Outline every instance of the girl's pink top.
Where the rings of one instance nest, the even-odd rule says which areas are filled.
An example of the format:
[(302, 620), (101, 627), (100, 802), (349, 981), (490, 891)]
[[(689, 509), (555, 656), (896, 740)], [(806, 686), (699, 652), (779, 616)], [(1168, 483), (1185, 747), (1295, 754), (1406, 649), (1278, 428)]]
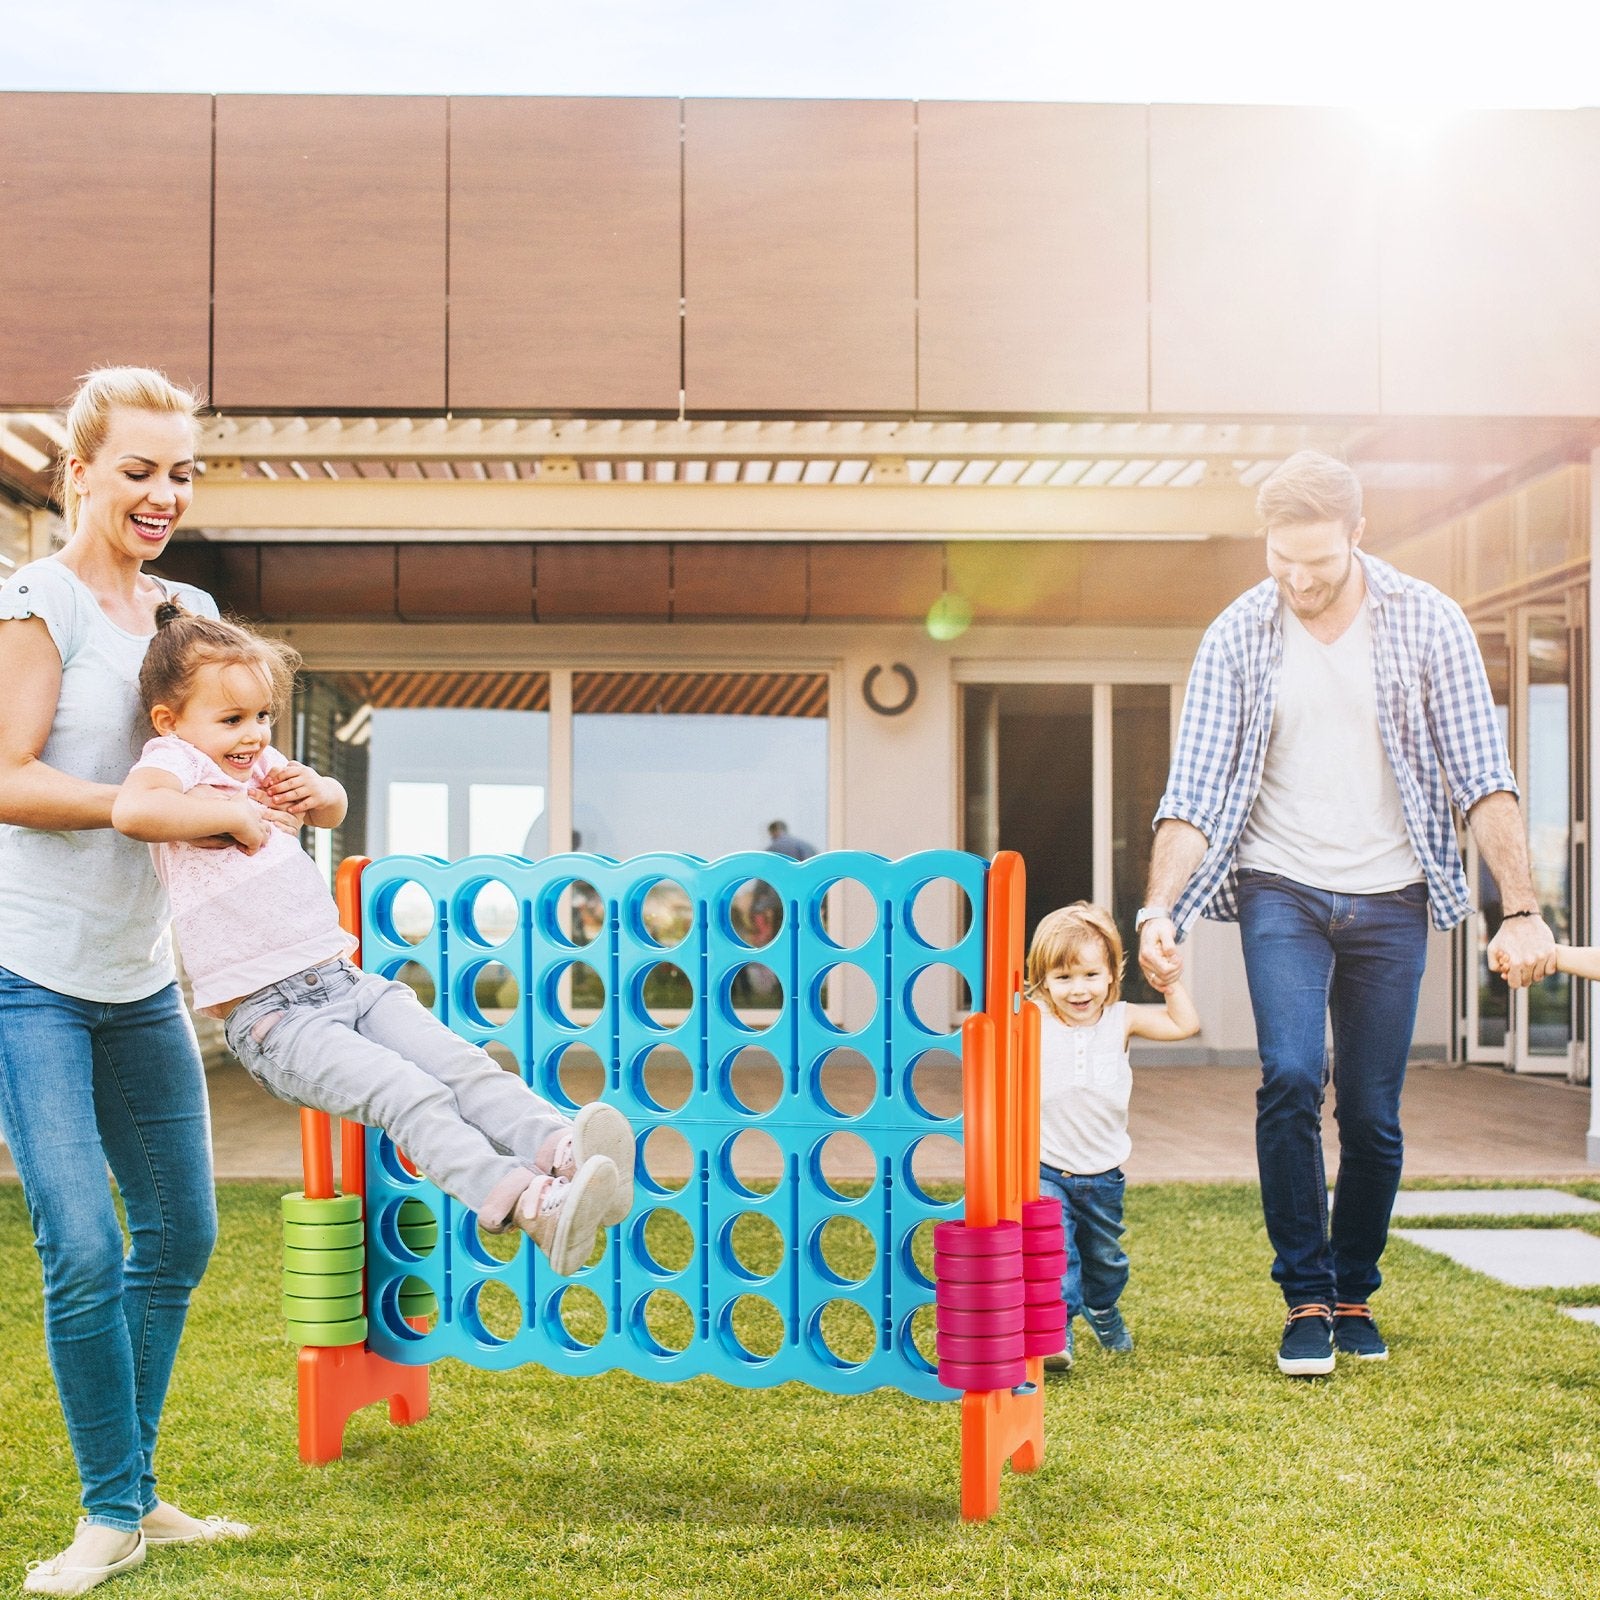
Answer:
[[(291, 835), (273, 827), (266, 844), (252, 856), (236, 848), (209, 849), (182, 842), (151, 845), (157, 873), (167, 889), (173, 910), (173, 928), (199, 1011), (241, 998), (301, 971), (351, 953), (357, 941), (339, 925), (336, 906), (315, 863)], [(202, 785), (232, 797), (242, 795), (288, 761), (276, 748), (267, 747), (243, 782), (223, 772), (209, 757), (181, 738), (171, 735), (148, 740), (133, 770), (156, 769), (175, 775), (185, 792)]]

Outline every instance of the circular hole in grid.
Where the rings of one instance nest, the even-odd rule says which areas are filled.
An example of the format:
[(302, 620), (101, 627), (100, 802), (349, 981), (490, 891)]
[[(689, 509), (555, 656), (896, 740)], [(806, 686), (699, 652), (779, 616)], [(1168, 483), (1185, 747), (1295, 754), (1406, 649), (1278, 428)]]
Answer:
[(813, 1265), (821, 1274), (844, 1284), (858, 1284), (869, 1278), (877, 1263), (877, 1244), (871, 1231), (858, 1217), (836, 1215), (826, 1219), (815, 1233), (812, 1242)]
[(947, 950), (958, 943), (971, 926), (972, 906), (968, 892), (951, 878), (936, 878), (923, 883), (911, 896), (909, 907), (909, 922), (914, 935), (927, 947)]
[(386, 887), (374, 898), (374, 911), (380, 933), (395, 943), (417, 944), (427, 939), (434, 929), (437, 918), (437, 908), (433, 895), (420, 884), (412, 880), (405, 880)]
[(520, 1000), (520, 987), (513, 973), (502, 962), (490, 961), (468, 970), (464, 978), (464, 1009), (470, 1021), (484, 1027), (501, 1027), (514, 1015)]
[(785, 1342), (786, 1331), (783, 1316), (771, 1301), (755, 1294), (744, 1294), (737, 1297), (725, 1307), (719, 1319), (724, 1346), (735, 1359), (762, 1363), (777, 1355)]
[(878, 1010), (878, 989), (866, 971), (853, 963), (841, 962), (823, 970), (814, 981), (812, 992), (812, 1007), (816, 1019), (835, 1033), (856, 1033), (870, 1025)]
[(483, 1045), (484, 1052), (489, 1055), (499, 1067), (520, 1077), (521, 1067), (514, 1052), (500, 1041), (492, 1040)]
[(503, 1265), (515, 1259), (522, 1247), (524, 1236), (523, 1231), (514, 1224), (499, 1232), (493, 1232), (483, 1227), (474, 1216), (471, 1226), (471, 1240), (468, 1251), (485, 1264)]
[(812, 1093), (826, 1110), (839, 1117), (857, 1117), (871, 1107), (877, 1095), (877, 1074), (868, 1057), (851, 1047), (841, 1046), (831, 1049), (818, 1059), (812, 1071)]
[(682, 968), (672, 962), (658, 962), (643, 971), (637, 978), (637, 1006), (652, 1026), (665, 1031), (677, 1028), (690, 1016), (694, 1001), (693, 983)]
[[(379, 1215), (379, 1236), (392, 1255), (401, 1261), (426, 1258), (437, 1249), (439, 1225), (433, 1210), (419, 1198), (411, 1196), (397, 1202), (391, 1200)], [(398, 1153), (386, 1137), (380, 1145), (380, 1160), (387, 1170), (389, 1163), (383, 1157), (384, 1145), (398, 1159)]]
[(410, 987), (425, 1008), (432, 1010), (437, 997), (437, 988), (433, 974), (428, 968), (415, 961), (407, 961), (390, 974), (392, 978)]
[(657, 1112), (670, 1112), (679, 1110), (687, 1103), (693, 1090), (693, 1069), (686, 1055), (676, 1045), (655, 1045), (635, 1060), (633, 1075), (633, 1093), (650, 1109)]
[(635, 1303), (631, 1319), (635, 1338), (645, 1349), (658, 1356), (667, 1357), (677, 1355), (687, 1348), (693, 1338), (694, 1324), (693, 1315), (687, 1302), (680, 1296), (670, 1291), (658, 1289), (652, 1291)]
[(781, 1148), (771, 1135), (759, 1129), (745, 1128), (723, 1144), (721, 1155), (724, 1181), (737, 1193), (752, 1199), (763, 1198), (775, 1191), (784, 1174), (784, 1160)]
[(657, 1193), (668, 1194), (682, 1190), (693, 1172), (694, 1154), (688, 1140), (681, 1132), (671, 1127), (659, 1126), (651, 1129), (644, 1139), (641, 1151), (642, 1181)]
[(462, 1301), (461, 1315), (468, 1328), (486, 1343), (498, 1345), (508, 1343), (521, 1331), (524, 1319), (522, 1303), (514, 1291), (504, 1282), (490, 1281), (476, 1284), (468, 1290)]
[(542, 985), (542, 996), (545, 1009), (559, 1025), (572, 1029), (588, 1027), (598, 1019), (605, 1006), (605, 985), (600, 973), (589, 963), (582, 961), (568, 961), (556, 965), (545, 974)]
[(956, 1139), (944, 1134), (929, 1134), (916, 1139), (905, 1155), (905, 1175), (909, 1185), (919, 1198), (930, 1204), (952, 1204), (959, 1200), (964, 1190), (964, 1154), (962, 1146)]
[(481, 883), (471, 894), (462, 911), (462, 921), (468, 935), (482, 945), (496, 948), (508, 941), (517, 928), (520, 914), (519, 902), (508, 886), (498, 880), (490, 879)]
[(926, 1303), (916, 1307), (902, 1322), (900, 1336), (900, 1348), (908, 1363), (919, 1370), (932, 1372), (937, 1366), (936, 1313), (933, 1303)]
[(542, 1091), (547, 1098), (571, 1110), (600, 1097), (605, 1085), (605, 1066), (597, 1052), (586, 1042), (573, 1042), (562, 1046), (548, 1056), (544, 1063)]
[(841, 1131), (829, 1135), (812, 1148), (811, 1163), (813, 1180), (829, 1197), (845, 1200), (859, 1199), (871, 1190), (876, 1180), (876, 1159), (870, 1146), (858, 1134)]
[(843, 950), (857, 949), (870, 940), (878, 930), (881, 918), (881, 909), (877, 898), (858, 879), (842, 878), (831, 884), (823, 894), (812, 901), (813, 932), (834, 947)]
[(749, 1032), (761, 1032), (769, 1028), (778, 1020), (784, 1001), (783, 986), (776, 973), (763, 963), (750, 962), (732, 970), (724, 980), (724, 995), (727, 1007), (737, 1025)]
[(693, 902), (682, 885), (670, 879), (662, 879), (653, 883), (638, 902), (638, 922), (644, 938), (665, 949), (675, 948), (686, 938), (693, 925)]
[(541, 894), (537, 904), (536, 915), (539, 925), (554, 944), (580, 949), (590, 946), (604, 932), (606, 920), (605, 901), (593, 884), (583, 879), (570, 879), (550, 884)]
[(630, 1245), (635, 1261), (646, 1271), (658, 1277), (672, 1276), (685, 1270), (694, 1259), (696, 1247), (692, 1226), (681, 1214), (667, 1207), (657, 1207), (636, 1216), (628, 1224)]
[(556, 1343), (575, 1353), (591, 1349), (601, 1341), (607, 1329), (607, 1319), (604, 1304), (594, 1290), (582, 1285), (568, 1285), (559, 1290), (548, 1302), (546, 1314), (546, 1328)]
[[(397, 1317), (412, 1335), (424, 1335), (437, 1327), (440, 1320), (440, 1308), (432, 1287), (423, 1278), (408, 1274), (393, 1286), (393, 1301)], [(389, 1300), (390, 1289), (386, 1287), (385, 1302)]]
[(726, 918), (729, 931), (735, 939), (752, 949), (763, 949), (772, 943), (781, 931), (786, 913), (782, 898), (772, 884), (763, 879), (750, 879), (735, 887), (726, 902)]
[(771, 1051), (759, 1046), (746, 1046), (732, 1053), (723, 1064), (723, 1095), (739, 1109), (754, 1115), (766, 1115), (777, 1106), (784, 1094), (784, 1073), (776, 1057)]
[(379, 1163), (391, 1182), (403, 1188), (417, 1185), (420, 1181), (419, 1177), (387, 1133), (379, 1137), (377, 1148)]
[(907, 1007), (917, 1025), (929, 1034), (948, 1035), (958, 1027), (958, 1016), (971, 1010), (971, 992), (964, 976), (951, 965), (936, 962), (920, 969), (912, 979), (907, 992)]
[(877, 1342), (877, 1329), (872, 1317), (861, 1305), (842, 1299), (835, 1299), (824, 1303), (812, 1315), (809, 1330), (814, 1351), (821, 1360), (837, 1368), (853, 1368), (864, 1364), (874, 1352)]
[(784, 1256), (784, 1236), (774, 1220), (766, 1214), (748, 1211), (737, 1214), (723, 1227), (722, 1240), (725, 1259), (736, 1273), (753, 1281), (768, 1279), (782, 1267)]
[(920, 1053), (911, 1063), (907, 1085), (911, 1104), (918, 1113), (932, 1120), (943, 1120), (959, 1116), (962, 1110), (961, 1093), (961, 1064), (959, 1056), (949, 1049), (936, 1047)]
[(902, 1265), (914, 1282), (919, 1282), (932, 1289), (935, 1283), (934, 1264), (934, 1231), (937, 1223), (932, 1219), (924, 1219), (903, 1236), (901, 1250)]

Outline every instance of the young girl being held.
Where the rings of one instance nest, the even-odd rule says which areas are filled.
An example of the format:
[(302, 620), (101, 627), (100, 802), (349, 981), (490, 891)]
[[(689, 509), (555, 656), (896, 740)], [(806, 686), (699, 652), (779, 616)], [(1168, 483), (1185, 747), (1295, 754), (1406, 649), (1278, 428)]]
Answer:
[(1036, 927), (1027, 960), (1027, 992), (1041, 1013), (1041, 1096), (1040, 1193), (1062, 1202), (1069, 1262), (1062, 1290), (1069, 1314), (1066, 1349), (1044, 1361), (1049, 1371), (1070, 1369), (1073, 1352), (1072, 1319), (1081, 1313), (1104, 1349), (1130, 1353), (1134, 1343), (1117, 1304), (1128, 1278), (1128, 1259), (1121, 1246), (1125, 1179), (1120, 1166), (1129, 1154), (1128, 1113), (1132, 1082), (1128, 1048), (1131, 1037), (1174, 1042), (1199, 1032), (1199, 1020), (1190, 997), (1178, 982), (1164, 992), (1165, 1005), (1130, 1005), (1120, 999), (1124, 949), (1112, 915), (1100, 907), (1081, 901), (1047, 914)]
[[(168, 603), (160, 606), (138, 685), (154, 732), (115, 800), (112, 819), (119, 832), (150, 843), (172, 902), (174, 929), (200, 1011), (224, 1019), (227, 1042), (252, 1076), (277, 1098), (385, 1129), (419, 1170), (496, 1232), (517, 1225), (545, 1252), (555, 1273), (569, 1276), (588, 1261), (599, 1228), (621, 1221), (631, 1209), (635, 1144), (631, 1125), (614, 1107), (592, 1103), (571, 1121), (481, 1050), (454, 1034), (425, 1009), (406, 985), (363, 972), (346, 959), (354, 946), (316, 867), (282, 823), (332, 827), (344, 819), (347, 802), (342, 786), (283, 755), (270, 744), (273, 710), (285, 702), (298, 659), (288, 647)], [(238, 848), (202, 848), (222, 835)]]

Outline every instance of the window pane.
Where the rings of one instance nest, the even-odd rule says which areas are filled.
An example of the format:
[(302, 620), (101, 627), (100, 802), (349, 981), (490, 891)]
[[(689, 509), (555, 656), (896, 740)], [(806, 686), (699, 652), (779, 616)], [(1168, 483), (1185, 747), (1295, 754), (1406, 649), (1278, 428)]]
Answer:
[(1114, 913), (1126, 950), (1123, 997), (1133, 1003), (1159, 1003), (1161, 997), (1146, 984), (1138, 964), (1134, 919), (1143, 899), (1153, 837), (1152, 821), (1165, 786), (1170, 754), (1170, 688), (1165, 685), (1117, 685), (1112, 687), (1112, 866)]
[(543, 785), (523, 784), (475, 784), (469, 785), (469, 851), (473, 854), (531, 854), (528, 847), (536, 826), (545, 815), (546, 791)]
[(385, 853), (447, 856), (449, 837), (449, 786), (443, 783), (394, 782), (386, 787)]
[[(1545, 918), (1559, 943), (1571, 942), (1570, 847), (1569, 645), (1565, 621), (1553, 618), (1534, 618), (1529, 624), (1529, 651), (1527, 808), (1533, 885)], [(1557, 973), (1529, 989), (1528, 1039), (1530, 1054), (1565, 1054), (1571, 1037), (1571, 978)]]

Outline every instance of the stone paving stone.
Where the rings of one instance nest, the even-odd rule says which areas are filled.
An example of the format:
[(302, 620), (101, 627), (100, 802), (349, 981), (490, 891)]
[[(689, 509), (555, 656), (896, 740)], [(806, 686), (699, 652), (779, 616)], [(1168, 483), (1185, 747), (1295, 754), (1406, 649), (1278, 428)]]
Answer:
[(1576, 1229), (1429, 1229), (1392, 1229), (1395, 1236), (1446, 1255), (1461, 1264), (1518, 1288), (1576, 1287), (1600, 1284), (1600, 1238)]
[(1600, 1307), (1561, 1307), (1562, 1313), (1574, 1319), (1590, 1323), (1600, 1324)]
[(1600, 1212), (1600, 1202), (1550, 1189), (1461, 1190), (1403, 1190), (1397, 1196), (1392, 1216), (1400, 1218), (1470, 1215), (1485, 1216), (1559, 1216)]

